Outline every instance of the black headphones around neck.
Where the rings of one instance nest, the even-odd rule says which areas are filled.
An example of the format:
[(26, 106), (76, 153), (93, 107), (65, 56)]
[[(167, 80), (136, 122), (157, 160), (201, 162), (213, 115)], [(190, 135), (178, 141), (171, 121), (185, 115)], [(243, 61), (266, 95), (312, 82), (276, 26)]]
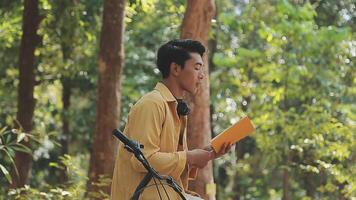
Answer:
[(189, 114), (191, 110), (190, 109), (187, 103), (182, 99), (177, 99), (178, 104), (177, 107), (177, 112), (179, 116), (185, 116)]

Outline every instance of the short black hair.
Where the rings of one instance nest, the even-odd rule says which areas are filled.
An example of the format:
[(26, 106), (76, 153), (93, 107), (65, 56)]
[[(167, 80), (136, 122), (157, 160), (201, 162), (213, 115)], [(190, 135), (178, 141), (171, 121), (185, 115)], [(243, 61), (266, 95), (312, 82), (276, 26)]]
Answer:
[(179, 65), (183, 68), (184, 68), (185, 61), (191, 58), (190, 54), (188, 53), (198, 53), (202, 58), (205, 51), (205, 47), (198, 41), (189, 39), (174, 39), (162, 45), (159, 49), (157, 53), (157, 60), (156, 62), (157, 66), (161, 73), (163, 78), (167, 78), (169, 76), (170, 68), (171, 63), (175, 63)]

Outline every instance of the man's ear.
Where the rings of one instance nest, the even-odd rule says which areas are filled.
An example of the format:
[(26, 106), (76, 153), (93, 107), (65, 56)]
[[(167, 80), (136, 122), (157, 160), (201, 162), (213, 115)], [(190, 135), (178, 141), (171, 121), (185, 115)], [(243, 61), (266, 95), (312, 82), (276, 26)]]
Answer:
[(180, 73), (182, 69), (181, 70), (181, 66), (176, 63), (172, 62), (170, 66), (170, 73), (174, 76), (178, 76)]

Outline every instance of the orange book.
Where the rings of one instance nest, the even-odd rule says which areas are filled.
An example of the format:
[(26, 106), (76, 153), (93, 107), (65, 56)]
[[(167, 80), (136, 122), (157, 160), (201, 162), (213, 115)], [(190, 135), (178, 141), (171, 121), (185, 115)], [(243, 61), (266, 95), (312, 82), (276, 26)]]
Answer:
[(228, 128), (215, 137), (211, 140), (211, 145), (215, 152), (219, 152), (221, 147), (224, 143), (228, 143), (232, 144), (235, 143), (244, 138), (254, 131), (255, 129), (254, 125), (253, 125), (251, 120), (247, 117), (244, 117), (239, 121)]

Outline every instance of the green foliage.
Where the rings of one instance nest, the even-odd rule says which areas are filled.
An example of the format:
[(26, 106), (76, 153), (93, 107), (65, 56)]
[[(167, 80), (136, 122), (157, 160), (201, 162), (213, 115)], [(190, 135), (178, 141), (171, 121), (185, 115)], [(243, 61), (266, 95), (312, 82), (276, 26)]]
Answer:
[[(355, 37), (354, 6), (352, 0), (334, 1), (287, 1), (283, 0), (263, 1), (224, 0), (216, 1), (218, 13), (209, 38), (217, 43), (216, 50), (210, 50), (212, 60), (210, 71), (212, 121), (213, 134), (218, 133), (245, 114), (250, 115), (257, 128), (256, 133), (237, 144), (236, 151), (216, 161), (214, 169), (215, 179), (218, 186), (218, 199), (279, 199), (283, 196), (284, 176), (287, 171), (290, 199), (349, 199), (356, 196), (355, 140), (356, 124), (356, 102)], [(40, 47), (36, 49), (36, 72), (34, 132), (41, 133), (40, 142), (33, 146), (32, 153), (34, 159), (31, 185), (9, 191), (0, 186), (0, 199), (4, 196), (8, 199), (85, 199), (88, 161), (95, 119), (97, 70), (97, 58), (102, 15), (102, 1), (87, 0), (71, 1), (40, 0), (40, 11), (43, 18), (38, 31), (42, 39)], [(178, 38), (185, 8), (185, 1), (131, 0), (126, 3), (126, 28), (124, 41), (125, 53), (125, 65), (123, 71), (121, 96), (121, 128), (125, 123), (128, 111), (141, 95), (152, 89), (161, 76), (155, 66), (155, 53), (161, 44), (173, 38)], [(0, 4), (0, 127), (12, 126), (16, 112), (18, 73), (17, 67), (22, 29), (23, 2), (4, 0)], [(13, 167), (13, 158), (15, 151), (31, 151), (18, 143), (30, 136), (7, 128), (0, 131), (0, 185), (5, 185), (11, 181), (9, 174)], [(62, 138), (63, 117), (70, 120), (69, 155), (63, 155), (59, 142)], [(70, 109), (65, 112), (62, 97), (64, 88), (71, 88)], [(87, 198), (107, 199), (108, 195), (102, 192), (88, 194)], [(97, 187), (110, 184), (110, 177), (101, 177)], [(63, 169), (68, 175), (69, 181), (58, 184)]]
[(10, 130), (9, 131), (7, 127), (3, 127), (0, 131), (0, 156), (1, 160), (0, 165), (0, 171), (4, 176), (9, 183), (12, 183), (12, 178), (9, 172), (10, 170), (8, 169), (13, 169), (18, 176), (18, 171), (15, 164), (14, 159), (16, 151), (17, 152), (22, 152), (30, 154), (32, 153), (31, 149), (21, 143), (24, 141), (29, 142), (30, 140), (34, 140), (38, 141), (35, 136), (21, 131), (16, 129)]
[[(66, 173), (69, 177), (68, 181), (63, 184), (56, 184), (52, 185), (46, 184), (42, 185), (41, 188), (37, 188), (26, 185), (22, 188), (10, 189), (7, 194), (7, 199), (21, 200), (42, 199), (54, 200), (61, 199), (73, 200), (82, 199), (91, 199), (95, 198), (102, 199), (109, 199), (109, 195), (101, 191), (88, 193), (86, 197), (86, 183), (88, 179), (87, 174), (87, 164), (82, 165), (89, 158), (89, 154), (83, 154), (75, 157), (68, 155), (60, 156), (58, 162), (51, 162), (48, 167), (53, 168), (62, 169), (66, 169)], [(111, 183), (111, 179), (104, 177), (100, 177), (98, 183), (93, 183), (100, 187), (105, 186)]]
[(18, 75), (17, 66), (20, 41), (22, 31), (21, 27), (22, 17), (22, 9), (19, 2), (15, 1), (6, 1), (8, 0), (0, 2), (0, 45), (0, 58), (1, 62), (0, 67), (0, 111), (0, 128), (13, 123), (13, 118), (11, 117), (16, 115), (16, 88), (18, 81), (17, 79)]
[[(214, 110), (213, 119), (216, 125), (214, 130), (218, 132), (228, 125), (229, 119), (235, 119), (243, 111), (252, 118), (257, 127), (256, 135), (238, 144), (237, 152), (238, 156), (237, 167), (234, 163), (224, 165), (229, 176), (231, 181), (217, 179), (223, 185), (231, 185), (220, 191), (220, 198), (225, 199), (238, 197), (246, 199), (278, 199), (282, 197), (283, 171), (288, 169), (291, 198), (296, 199), (321, 197), (333, 199), (350, 198), (355, 195), (355, 168), (352, 164), (354, 159), (355, 116), (344, 108), (355, 110), (351, 102), (356, 100), (353, 81), (355, 78), (354, 65), (351, 58), (355, 47), (352, 42), (354, 37), (348, 27), (317, 26), (314, 19), (318, 14), (310, 3), (294, 4), (287, 1), (262, 2), (253, 0), (247, 4), (242, 4), (241, 13), (237, 14), (224, 7), (219, 17), (218, 42), (220, 46), (214, 58), (215, 68), (211, 75)], [(231, 44), (226, 41), (237, 41)]]
[[(88, 192), (88, 195), (89, 199), (103, 199), (107, 200), (110, 199), (110, 194), (105, 193), (102, 189), (97, 190), (99, 191), (92, 192)], [(103, 188), (107, 186), (111, 185), (111, 177), (107, 177), (102, 175), (99, 175), (99, 177), (98, 182), (94, 183), (92, 183), (92, 185), (99, 188)]]
[[(66, 155), (59, 157), (58, 163), (56, 162), (50, 163), (49, 166), (54, 168), (65, 169), (69, 179), (67, 182), (61, 185), (58, 184), (52, 185), (45, 184), (42, 188), (36, 188), (26, 185), (23, 187), (9, 190), (8, 195), (8, 199), (24, 200), (37, 199), (77, 199), (92, 199), (93, 197), (97, 197), (100, 199), (108, 199), (107, 194), (101, 192), (90, 194), (85, 198), (87, 176), (87, 166), (83, 166), (82, 163), (89, 158), (88, 154), (85, 154), (74, 157)], [(104, 185), (109, 184), (106, 179), (99, 180), (98, 185)]]
[(156, 56), (155, 52), (158, 50), (159, 46), (173, 38), (179, 38), (179, 29), (183, 15), (185, 10), (184, 5), (184, 1), (180, 0), (168, 1), (159, 1), (155, 0), (147, 1), (142, 1), (138, 0), (129, 2), (126, 8), (126, 19), (125, 44), (125, 64), (123, 73), (121, 107), (121, 114), (122, 118), (120, 127), (123, 127), (130, 107), (145, 93), (151, 90), (156, 82), (160, 79), (160, 75), (155, 63)]

